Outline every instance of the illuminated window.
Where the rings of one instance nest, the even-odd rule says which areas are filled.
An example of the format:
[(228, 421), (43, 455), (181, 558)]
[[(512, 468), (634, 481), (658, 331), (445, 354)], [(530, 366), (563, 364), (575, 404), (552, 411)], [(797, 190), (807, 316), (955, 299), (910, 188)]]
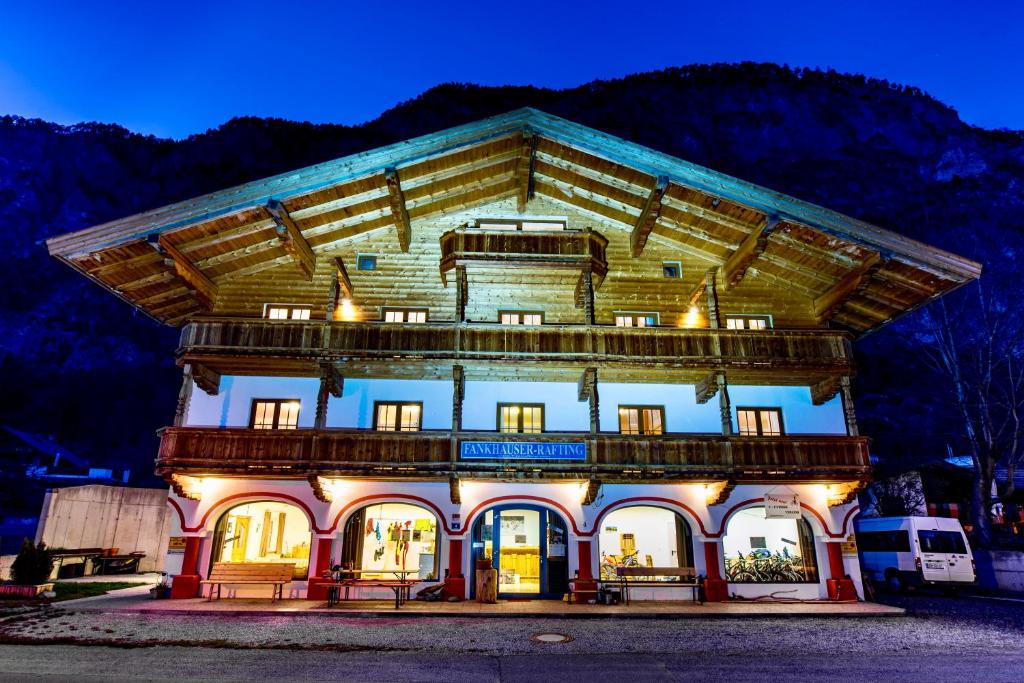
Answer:
[(667, 278), (682, 278), (682, 269), (681, 262), (677, 261), (667, 261), (663, 263), (663, 275)]
[(264, 309), (264, 318), (274, 320), (309, 320), (312, 307), (307, 305), (273, 304), (265, 304)]
[(659, 435), (664, 433), (664, 406), (620, 406), (618, 410), (620, 427), (620, 433), (635, 435), (645, 434), (652, 435)]
[(500, 323), (508, 325), (539, 325), (543, 324), (543, 312), (517, 311), (499, 311), (500, 319)]
[(771, 317), (764, 315), (726, 315), (726, 325), (727, 329), (743, 330), (761, 330), (770, 329), (772, 325)]
[(532, 219), (528, 220), (510, 219), (481, 219), (476, 222), (475, 228), (486, 230), (519, 231), (561, 231), (566, 229), (566, 222), (563, 220), (542, 220)]
[(370, 254), (357, 254), (357, 271), (371, 271), (376, 270), (377, 260), (377, 256)]
[(740, 435), (763, 436), (779, 436), (783, 435), (781, 408), (737, 408), (737, 418)]
[(428, 314), (427, 309), (384, 308), (383, 311), (384, 322), (403, 323), (426, 323)]
[[(647, 506), (630, 506), (615, 510), (607, 515), (600, 523), (598, 541), (600, 556), (600, 579), (605, 580), (617, 580), (616, 568), (621, 567), (668, 567), (692, 570), (690, 577), (664, 577), (664, 580), (691, 580), (697, 573), (694, 565), (693, 538), (689, 524), (679, 515), (667, 509)], [(650, 581), (649, 577), (634, 577), (638, 581)]]
[(307, 577), (309, 554), (312, 537), (308, 519), (300, 508), (286, 503), (274, 501), (249, 502), (232, 508), (220, 517), (215, 527), (210, 564), (222, 562), (239, 563), (285, 563), (294, 565), (292, 578), (303, 580)]
[(301, 402), (296, 399), (253, 399), (250, 420), (250, 429), (296, 429)]
[(727, 581), (731, 583), (816, 583), (818, 579), (813, 533), (807, 521), (802, 518), (792, 519), (767, 519), (763, 506), (740, 510), (729, 519), (723, 541)]
[(509, 433), (543, 433), (543, 416), (544, 406), (540, 404), (511, 404), (499, 403), (498, 408), (498, 431)]
[(413, 572), (402, 576), (421, 581), (436, 581), (442, 578), (439, 561), (440, 537), (437, 517), (426, 509), (405, 503), (382, 503), (363, 508), (348, 518), (342, 538), (341, 568), (360, 570), (359, 578), (394, 581), (396, 572)]
[(623, 313), (615, 313), (615, 325), (619, 327), (656, 327), (659, 323), (659, 317), (657, 313)]
[(375, 402), (375, 410), (374, 429), (378, 431), (421, 431), (422, 402)]

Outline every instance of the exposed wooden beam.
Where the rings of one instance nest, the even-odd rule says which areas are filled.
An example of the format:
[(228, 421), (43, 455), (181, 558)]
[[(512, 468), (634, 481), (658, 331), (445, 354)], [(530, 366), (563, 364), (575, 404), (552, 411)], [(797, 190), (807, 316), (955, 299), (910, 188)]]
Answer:
[(521, 151), (516, 169), (517, 187), (517, 210), (520, 214), (525, 213), (528, 201), (534, 197), (534, 176), (538, 138), (531, 131), (524, 131)]
[(599, 498), (601, 487), (601, 480), (594, 478), (590, 478), (587, 483), (587, 488), (581, 501), (583, 505), (591, 505)]
[(826, 495), (827, 503), (830, 508), (848, 504), (854, 501), (860, 492), (866, 488), (867, 482), (863, 480), (858, 480), (851, 482), (845, 482), (827, 485), (826, 490)]
[(287, 252), (291, 255), (296, 264), (300, 267), (307, 279), (312, 280), (315, 270), (316, 257), (309, 244), (304, 237), (283, 203), (272, 198), (266, 206), (275, 224), (277, 234)]
[(718, 372), (711, 372), (702, 380), (695, 385), (695, 399), (697, 404), (702, 404), (706, 403), (717, 394), (719, 389), (718, 376)]
[(181, 252), (166, 239), (165, 235), (160, 235), (158, 239), (160, 248), (172, 259), (176, 274), (182, 279), (191, 290), (204, 308), (211, 309), (218, 294), (218, 286), (197, 267)]
[(408, 252), (411, 240), (411, 224), (397, 170), (393, 168), (387, 168), (384, 172), (389, 194), (391, 213), (396, 227), (399, 244), (403, 252)]
[(597, 381), (598, 382), (597, 368), (593, 367), (587, 367), (583, 372), (578, 382), (578, 395), (579, 401), (589, 401), (590, 427), (591, 434), (596, 434), (599, 430), (599, 401)]
[(642, 253), (652, 229), (661, 212), (662, 200), (669, 183), (669, 177), (664, 175), (658, 177), (646, 200), (630, 235), (631, 253), (634, 258), (639, 257)]
[(705, 484), (705, 492), (706, 490), (705, 501), (706, 505), (711, 506), (721, 505), (728, 501), (730, 495), (736, 486), (736, 481), (732, 479), (722, 481)]
[(813, 313), (817, 321), (821, 323), (831, 318), (848, 300), (854, 296), (870, 282), (873, 272), (879, 268), (883, 262), (881, 255), (875, 251), (863, 263), (837, 282), (827, 291), (813, 301)]
[(451, 476), (449, 479), (449, 490), (450, 502), (455, 505), (461, 505), (461, 496), (460, 481), (457, 476)]
[(195, 385), (209, 395), (218, 395), (221, 379), (221, 373), (212, 369), (205, 365), (192, 363), (192, 375)]
[(830, 376), (810, 386), (812, 404), (817, 406), (826, 403), (838, 394), (841, 388), (841, 381), (839, 376)]
[(770, 236), (780, 222), (777, 217), (769, 217), (762, 226), (749, 234), (735, 251), (728, 258), (723, 268), (723, 287), (727, 289), (737, 286), (742, 280), (751, 265), (766, 250)]
[(354, 294), (354, 289), (346, 268), (343, 261), (342, 257), (335, 257), (334, 261), (336, 268), (336, 281), (342, 295), (351, 299)]
[(333, 492), (329, 481), (315, 474), (310, 474), (307, 478), (314, 496), (318, 500), (322, 502), (329, 503), (333, 501)]

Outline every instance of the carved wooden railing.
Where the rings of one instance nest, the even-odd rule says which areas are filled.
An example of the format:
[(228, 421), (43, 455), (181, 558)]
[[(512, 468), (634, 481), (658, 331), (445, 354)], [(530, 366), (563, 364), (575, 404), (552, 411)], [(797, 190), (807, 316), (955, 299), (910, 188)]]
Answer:
[[(348, 429), (275, 431), (227, 428), (170, 427), (163, 430), (157, 465), (159, 473), (244, 473), (257, 476), (306, 476), (312, 473), (384, 473), (388, 476), (428, 476), (447, 472), (470, 476), (474, 473), (492, 477), (499, 471), (541, 473), (547, 476), (672, 476), (677, 477), (726, 476), (732, 478), (780, 477), (826, 478), (830, 476), (866, 476), (869, 466), (868, 441), (865, 437), (825, 436), (748, 437), (695, 434), (672, 434), (660, 436), (634, 436), (604, 433), (510, 434), (487, 432), (384, 432)], [(569, 461), (481, 459), (463, 460), (457, 458), (461, 442), (586, 443), (587, 460)]]
[(538, 360), (649, 365), (671, 364), (715, 367), (776, 368), (802, 368), (840, 373), (852, 370), (852, 350), (848, 333), (825, 330), (774, 330), (760, 331), (660, 328), (630, 328), (595, 325), (561, 325), (517, 326), (482, 323), (433, 322), (418, 324), (371, 322), (314, 322), (256, 320), (249, 318), (200, 318), (189, 323), (182, 329), (178, 358), (229, 356), (283, 356), (315, 359), (350, 358), (389, 358), (399, 355), (415, 358), (482, 360)]

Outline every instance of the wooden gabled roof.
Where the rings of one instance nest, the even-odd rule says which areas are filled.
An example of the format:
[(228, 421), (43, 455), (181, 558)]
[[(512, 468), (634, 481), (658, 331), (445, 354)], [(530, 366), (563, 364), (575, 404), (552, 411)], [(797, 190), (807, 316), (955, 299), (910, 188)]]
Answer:
[(543, 196), (630, 231), (632, 256), (640, 257), (651, 234), (668, 241), (682, 252), (720, 265), (723, 287), (737, 286), (750, 271), (807, 298), (816, 318), (863, 334), (980, 275), (980, 264), (849, 217), (536, 110), (527, 108), (199, 197), (47, 240), (50, 253), (160, 321), (175, 325), (209, 308), (221, 282), (291, 262), (309, 276), (315, 259), (362, 233), (388, 227), (403, 250), (408, 248), (412, 221), (514, 197), (523, 213), (531, 196)]

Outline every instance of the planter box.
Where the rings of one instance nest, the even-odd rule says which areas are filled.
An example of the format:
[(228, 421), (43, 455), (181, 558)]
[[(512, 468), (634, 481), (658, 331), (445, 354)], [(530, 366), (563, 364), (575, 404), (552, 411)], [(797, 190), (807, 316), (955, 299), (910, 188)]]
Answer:
[(47, 584), (31, 585), (0, 585), (0, 595), (5, 595), (28, 598), (34, 598), (44, 592), (52, 591), (54, 584), (48, 582)]

